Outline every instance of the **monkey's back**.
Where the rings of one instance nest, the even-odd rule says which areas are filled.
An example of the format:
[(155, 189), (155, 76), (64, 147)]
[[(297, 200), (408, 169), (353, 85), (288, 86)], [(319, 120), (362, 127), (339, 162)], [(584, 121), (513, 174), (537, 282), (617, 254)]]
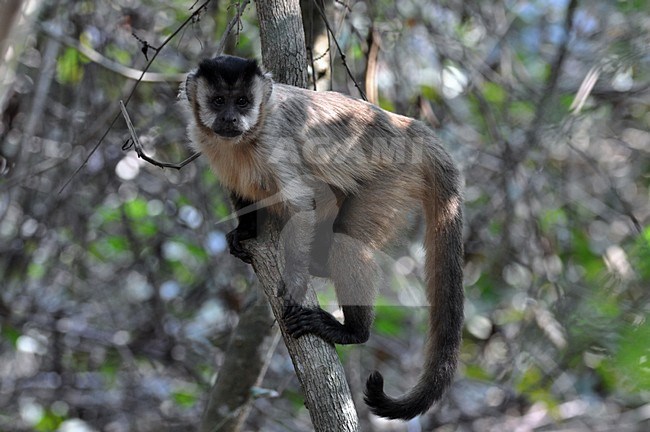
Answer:
[[(303, 174), (313, 175), (346, 193), (355, 193), (361, 185), (398, 173), (405, 177), (421, 177), (422, 166), (429, 164), (429, 152), (438, 140), (432, 130), (417, 120), (389, 112), (367, 102), (336, 92), (318, 92), (275, 83), (268, 110), (265, 131), (291, 131), (292, 136), (281, 136), (278, 140), (287, 152), (287, 159), (298, 161), (309, 170)], [(421, 185), (421, 181), (408, 183)]]

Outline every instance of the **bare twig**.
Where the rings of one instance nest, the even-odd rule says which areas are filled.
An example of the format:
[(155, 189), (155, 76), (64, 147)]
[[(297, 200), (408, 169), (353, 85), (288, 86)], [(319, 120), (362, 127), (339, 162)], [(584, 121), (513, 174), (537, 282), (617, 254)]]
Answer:
[(562, 67), (567, 56), (570, 37), (573, 29), (575, 12), (577, 8), (578, 0), (571, 0), (568, 6), (564, 22), (564, 26), (565, 39), (560, 46), (551, 67), (547, 83), (540, 99), (538, 103), (534, 118), (527, 133), (529, 148), (536, 148), (539, 137), (539, 129), (542, 123), (544, 116), (548, 110), (548, 105), (554, 95), (559, 79)]
[[(78, 51), (90, 60), (106, 69), (133, 80), (137, 80), (145, 82), (181, 82), (184, 78), (186, 74), (170, 74), (151, 72), (146, 72), (120, 64), (106, 57), (97, 51), (86, 45), (82, 44), (78, 41), (60, 31), (55, 30), (45, 25), (40, 25), (40, 29), (51, 38)], [(147, 44), (148, 48), (153, 48), (152, 46)], [(139, 41), (141, 38), (136, 37)]]
[[(199, 6), (176, 30), (165, 39), (148, 62), (142, 72), (141, 76), (136, 82), (123, 105), (127, 106), (133, 96), (138, 85), (141, 81), (147, 71), (163, 48), (187, 25), (195, 19), (195, 17), (204, 11), (211, 0), (207, 0)], [(88, 154), (84, 160), (66, 181), (59, 190), (58, 193), (62, 193), (72, 180), (88, 162), (90, 158), (97, 150), (107, 136), (110, 131), (120, 117), (121, 113), (118, 111), (105, 132)]]
[(236, 24), (240, 24), (241, 17), (250, 0), (243, 0), (239, 5), (236, 15), (231, 20), (228, 24), (222, 35), (222, 37), (216, 49), (215, 54), (219, 55), (223, 53), (227, 39)]
[[(163, 168), (172, 168), (180, 170), (180, 169), (200, 156), (200, 151), (194, 154), (178, 164), (172, 163), (160, 162), (150, 157), (145, 154), (129, 115), (125, 105), (121, 99), (120, 101), (120, 109), (125, 120), (131, 136), (130, 141), (138, 157), (156, 166)], [(124, 151), (132, 146), (131, 145), (122, 146)]]
[(378, 101), (377, 71), (378, 63), (378, 58), (380, 47), (380, 37), (378, 31), (373, 27), (369, 32), (367, 40), (368, 46), (365, 77), (365, 86), (369, 102), (376, 104)]
[(363, 100), (368, 100), (364, 92), (354, 77), (346, 62), (346, 57), (342, 50), (334, 33), (325, 14), (323, 10), (316, 0), (313, 1), (320, 14), (330, 35), (331, 35), (334, 42), (341, 57), (342, 63), (348, 75), (353, 82), (355, 86), (359, 92)]
[[(314, 59), (313, 50), (315, 43), (314, 30), (313, 7), (313, 3), (309, 3), (308, 7), (309, 7), (308, 15), (309, 19), (309, 28), (310, 34), (306, 41), (306, 50), (309, 63), (311, 67), (312, 74), (312, 78), (313, 90), (316, 91), (317, 89), (317, 80), (315, 63)], [(302, 11), (304, 16), (305, 11), (303, 7)]]
[(600, 75), (600, 67), (594, 66), (596, 67), (592, 67), (586, 76), (583, 80), (579, 88), (569, 109), (574, 115), (579, 113), (584, 105), (587, 99), (591, 93), (594, 87), (597, 82)]
[(611, 177), (604, 173), (597, 162), (589, 155), (584, 151), (574, 145), (571, 139), (566, 140), (568, 147), (578, 154), (598, 176), (602, 178), (607, 184), (610, 191), (622, 207), (622, 213), (629, 218), (637, 234), (639, 234), (644, 230), (640, 222), (634, 213), (632, 205), (622, 196)]

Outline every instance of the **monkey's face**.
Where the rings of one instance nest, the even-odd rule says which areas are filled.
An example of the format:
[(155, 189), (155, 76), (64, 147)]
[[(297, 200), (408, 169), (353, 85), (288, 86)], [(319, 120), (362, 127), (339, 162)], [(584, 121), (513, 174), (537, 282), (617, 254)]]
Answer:
[(198, 120), (220, 138), (236, 139), (254, 128), (259, 121), (260, 107), (266, 95), (265, 88), (272, 84), (267, 77), (262, 74), (255, 61), (228, 56), (219, 56), (213, 59), (203, 61), (195, 73), (189, 75), (186, 84), (186, 94), (196, 113)]
[(246, 132), (256, 123), (257, 115), (252, 112), (254, 102), (253, 95), (243, 89), (223, 87), (223, 88), (214, 89), (203, 97), (203, 101), (200, 102), (201, 108), (201, 120), (217, 135), (221, 137), (231, 138), (239, 136)]

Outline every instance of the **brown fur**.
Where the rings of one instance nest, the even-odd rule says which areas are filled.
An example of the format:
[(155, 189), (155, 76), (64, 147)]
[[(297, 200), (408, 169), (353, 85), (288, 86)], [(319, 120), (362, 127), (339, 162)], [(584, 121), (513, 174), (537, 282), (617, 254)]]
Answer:
[(334, 321), (325, 312), (294, 306), (289, 308), (285, 318), (295, 337), (308, 333), (314, 333), (334, 343), (358, 343), (366, 340), (373, 317), (372, 309), (379, 280), (379, 270), (373, 253), (392, 241), (407, 224), (409, 215), (423, 207), (427, 226), (425, 239), (428, 297), (431, 307), (430, 331), (423, 374), (415, 388), (401, 399), (391, 399), (383, 393), (381, 375), (374, 373), (368, 380), (366, 401), (374, 412), (385, 417), (408, 419), (427, 410), (442, 395), (453, 379), (461, 337), (463, 314), (462, 267), (462, 203), (458, 170), (434, 133), (419, 121), (385, 111), (373, 105), (333, 92), (315, 92), (271, 82), (269, 77), (260, 72), (253, 85), (257, 110), (242, 118), (240, 123), (253, 125), (235, 138), (219, 137), (203, 120), (212, 85), (203, 78), (188, 79), (187, 87), (189, 106), (192, 116), (188, 130), (194, 146), (206, 156), (223, 186), (248, 201), (257, 201), (279, 195), (281, 199), (271, 210), (288, 218), (283, 234), (286, 256), (285, 281), (290, 299), (299, 301), (306, 282), (308, 262), (317, 221), (333, 221), (333, 236), (328, 265), (345, 318), (344, 325)]

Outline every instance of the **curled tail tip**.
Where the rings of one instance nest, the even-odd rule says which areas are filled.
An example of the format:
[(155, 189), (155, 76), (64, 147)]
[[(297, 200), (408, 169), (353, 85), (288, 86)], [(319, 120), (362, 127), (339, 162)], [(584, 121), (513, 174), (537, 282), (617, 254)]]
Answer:
[(409, 420), (425, 411), (422, 407), (418, 407), (417, 404), (406, 403), (392, 399), (385, 394), (383, 389), (384, 383), (383, 377), (378, 371), (374, 371), (370, 375), (367, 380), (364, 400), (369, 408), (375, 415), (386, 418), (391, 419)]
[(366, 383), (366, 396), (372, 394), (383, 393), (383, 389), (384, 381), (383, 377), (380, 372), (375, 370), (369, 376)]
[(372, 412), (377, 415), (381, 416), (388, 401), (388, 398), (383, 390), (384, 380), (380, 372), (374, 370), (369, 376), (366, 382), (366, 387), (364, 400)]
[(421, 381), (420, 384), (409, 393), (401, 398), (394, 399), (386, 395), (384, 391), (384, 380), (382, 375), (377, 370), (370, 374), (367, 380), (364, 400), (369, 408), (375, 415), (389, 419), (397, 419), (407, 421), (426, 412), (435, 402), (441, 398), (442, 394), (445, 390), (446, 386), (436, 388), (433, 382), (427, 381)]

